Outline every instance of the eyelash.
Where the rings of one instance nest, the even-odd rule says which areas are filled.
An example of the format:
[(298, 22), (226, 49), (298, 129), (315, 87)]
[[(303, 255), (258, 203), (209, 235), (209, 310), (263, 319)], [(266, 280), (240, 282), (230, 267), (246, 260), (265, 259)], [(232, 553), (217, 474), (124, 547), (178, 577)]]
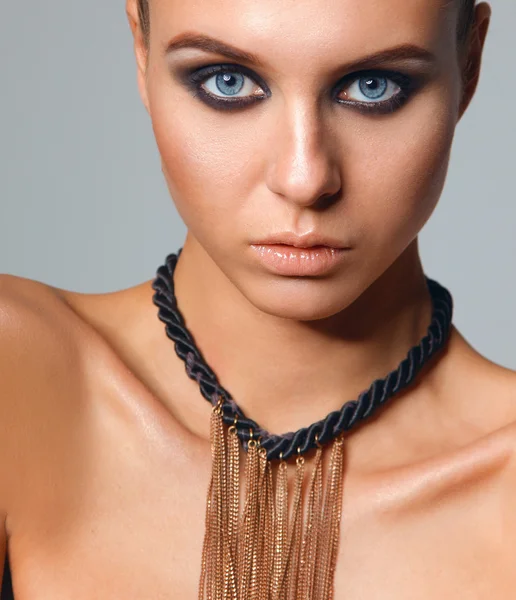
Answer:
[[(206, 104), (218, 110), (236, 110), (247, 107), (263, 100), (270, 96), (268, 89), (264, 82), (252, 72), (243, 66), (230, 63), (228, 64), (214, 64), (206, 66), (186, 74), (185, 82), (194, 97), (197, 97)], [(360, 112), (368, 114), (384, 114), (394, 112), (403, 106), (418, 86), (415, 79), (400, 72), (377, 69), (372, 69), (347, 75), (340, 83), (336, 91), (332, 93), (332, 97), (340, 104), (355, 108)], [(216, 97), (202, 88), (202, 84), (215, 75), (226, 73), (238, 73), (249, 78), (255, 83), (265, 90), (265, 96), (259, 97), (244, 97), (232, 100), (227, 99), (223, 100)], [(388, 100), (379, 102), (342, 101), (336, 98), (348, 84), (369, 77), (373, 78), (378, 77), (392, 81), (400, 87), (400, 91)]]

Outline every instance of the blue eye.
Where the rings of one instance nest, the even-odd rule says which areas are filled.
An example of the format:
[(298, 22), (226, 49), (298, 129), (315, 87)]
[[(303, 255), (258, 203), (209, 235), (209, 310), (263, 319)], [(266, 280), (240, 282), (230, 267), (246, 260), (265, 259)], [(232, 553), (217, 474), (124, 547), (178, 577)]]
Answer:
[(346, 89), (345, 94), (347, 99), (357, 102), (385, 102), (400, 93), (401, 89), (398, 84), (387, 77), (376, 75), (363, 77), (359, 77), (353, 81), (350, 86)]
[[(245, 84), (245, 79), (243, 75), (239, 73), (234, 74), (230, 73), (225, 73), (223, 74), (218, 74), (214, 77), (215, 81), (215, 85), (218, 90), (224, 94), (234, 95), (241, 91)], [(213, 94), (213, 90), (211, 90)]]
[(409, 77), (399, 73), (387, 73), (375, 71), (355, 76), (351, 79), (351, 84), (340, 88), (336, 96), (337, 102), (354, 106), (365, 111), (370, 110), (378, 112), (392, 112), (395, 108), (400, 106), (407, 100), (414, 85)]
[(229, 109), (237, 106), (246, 106), (269, 96), (267, 86), (257, 83), (257, 77), (248, 73), (245, 67), (230, 65), (212, 65), (192, 73), (187, 80), (188, 85), (193, 88), (194, 95), (198, 96), (205, 102), (216, 108)]
[(215, 84), (216, 90), (209, 90), (212, 94), (217, 91), (230, 96), (233, 96), (239, 92), (245, 85), (245, 77), (240, 73), (220, 73), (209, 79), (204, 85), (207, 85), (212, 79), (215, 80)]
[(357, 79), (358, 85), (360, 92), (364, 94), (368, 98), (374, 101), (383, 96), (389, 87), (389, 80), (384, 77), (362, 77)]
[[(198, 97), (205, 103), (217, 109), (228, 110), (245, 107), (269, 97), (270, 92), (264, 82), (255, 74), (245, 67), (231, 63), (210, 65), (188, 74), (186, 78), (186, 84), (191, 89), (194, 96)], [(346, 76), (332, 96), (338, 103), (350, 106), (360, 111), (382, 113), (392, 112), (401, 106), (410, 96), (412, 91), (416, 86), (411, 78), (401, 73), (378, 70), (370, 70)]]

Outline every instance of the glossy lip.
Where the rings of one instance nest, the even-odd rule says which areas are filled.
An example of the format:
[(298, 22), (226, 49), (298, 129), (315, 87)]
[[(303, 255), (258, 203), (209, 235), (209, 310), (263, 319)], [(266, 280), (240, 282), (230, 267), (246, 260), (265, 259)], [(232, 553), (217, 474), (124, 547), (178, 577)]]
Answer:
[(322, 275), (329, 272), (348, 257), (350, 248), (337, 248), (324, 246), (306, 247), (295, 247), (291, 245), (279, 244), (254, 244), (250, 248), (256, 253), (261, 264), (274, 273), (287, 276), (309, 276)]
[(292, 246), (296, 248), (310, 248), (316, 246), (325, 246), (329, 248), (340, 249), (349, 249), (349, 246), (344, 245), (340, 241), (311, 232), (300, 237), (292, 232), (281, 232), (279, 233), (273, 234), (264, 239), (255, 242), (251, 245), (257, 246), (280, 245), (285, 245)]

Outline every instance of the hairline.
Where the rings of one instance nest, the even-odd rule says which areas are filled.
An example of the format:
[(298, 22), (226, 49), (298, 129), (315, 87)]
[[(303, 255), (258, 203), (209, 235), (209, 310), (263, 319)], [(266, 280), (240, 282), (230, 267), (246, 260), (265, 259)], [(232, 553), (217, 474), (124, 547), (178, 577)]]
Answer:
[[(464, 47), (467, 43), (474, 19), (476, 0), (460, 0), (461, 4), (461, 11), (457, 27), (457, 39), (459, 48)], [(141, 30), (143, 35), (145, 46), (148, 48), (150, 40), (150, 19), (149, 0), (137, 0), (138, 4), (138, 12)]]

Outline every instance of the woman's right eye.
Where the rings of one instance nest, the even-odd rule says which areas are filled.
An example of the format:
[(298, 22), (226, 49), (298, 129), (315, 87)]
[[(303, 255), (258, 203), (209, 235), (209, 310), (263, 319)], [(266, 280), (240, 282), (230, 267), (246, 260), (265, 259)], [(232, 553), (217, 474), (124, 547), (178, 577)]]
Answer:
[(267, 98), (269, 94), (263, 88), (267, 86), (258, 84), (254, 78), (240, 67), (236, 68), (232, 65), (212, 65), (194, 72), (189, 76), (188, 81), (194, 95), (217, 108), (226, 108), (230, 109), (236, 106), (246, 106), (258, 100)]

